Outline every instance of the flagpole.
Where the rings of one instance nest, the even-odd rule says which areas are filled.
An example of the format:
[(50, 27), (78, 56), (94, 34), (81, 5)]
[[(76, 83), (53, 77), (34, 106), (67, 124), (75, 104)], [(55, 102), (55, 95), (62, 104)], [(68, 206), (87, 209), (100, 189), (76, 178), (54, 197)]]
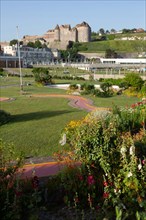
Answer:
[(22, 77), (21, 64), (20, 51), (19, 37), (18, 26), (16, 26), (17, 30), (17, 34), (18, 44), (18, 52), (19, 64), (20, 78), (20, 92), (23, 92), (23, 84)]

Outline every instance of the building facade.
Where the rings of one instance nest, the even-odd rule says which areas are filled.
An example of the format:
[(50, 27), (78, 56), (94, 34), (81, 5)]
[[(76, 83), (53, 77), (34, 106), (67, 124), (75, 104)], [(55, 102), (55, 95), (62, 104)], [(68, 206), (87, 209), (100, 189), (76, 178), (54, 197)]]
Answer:
[(60, 25), (62, 26), (57, 25), (54, 30), (48, 30), (44, 35), (40, 36), (37, 35), (33, 36), (25, 35), (22, 40), (25, 43), (27, 43), (31, 41), (34, 42), (39, 39), (44, 39), (47, 43), (54, 42), (67, 42), (71, 41), (76, 42), (90, 42), (91, 40), (91, 27), (85, 22), (80, 23), (82, 24), (78, 24), (74, 27), (72, 29), (70, 25)]
[[(55, 59), (59, 57), (59, 52), (57, 50), (53, 51), (50, 50), (52, 49), (46, 48), (35, 48), (24, 46), (20, 46), (20, 56), (23, 60), (23, 62), (24, 66), (36, 64), (47, 64), (51, 62)], [(4, 54), (11, 55), (9, 56), (14, 56), (18, 57), (18, 52), (17, 45), (12, 45), (14, 46), (8, 46), (4, 47)]]

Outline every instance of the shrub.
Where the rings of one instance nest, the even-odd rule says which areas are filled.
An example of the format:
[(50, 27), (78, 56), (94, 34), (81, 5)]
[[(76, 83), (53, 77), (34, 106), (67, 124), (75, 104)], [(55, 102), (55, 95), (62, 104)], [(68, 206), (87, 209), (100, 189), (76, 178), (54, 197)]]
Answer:
[(135, 88), (135, 89), (139, 91), (141, 88), (144, 82), (140, 76), (138, 75), (140, 74), (133, 73), (130, 73), (126, 74), (126, 75), (124, 79), (124, 81), (128, 83), (130, 87), (131, 86)]
[[(78, 123), (79, 122), (69, 124), (65, 129), (67, 143), (71, 146), (70, 148), (73, 153), (74, 151), (74, 158), (82, 163), (88, 172), (83, 175), (79, 181), (75, 181), (76, 187), (74, 184), (75, 176), (70, 177), (73, 185), (69, 189), (71, 197), (68, 197), (69, 201), (79, 201), (79, 195), (84, 195), (85, 200), (84, 203), (87, 206), (89, 200), (91, 205), (94, 209), (97, 205), (101, 207), (101, 212), (104, 211), (106, 217), (108, 216), (110, 211), (116, 209), (116, 214), (121, 213), (122, 218), (132, 219), (136, 219), (136, 213), (140, 216), (144, 216), (146, 207), (146, 187), (145, 183), (146, 179), (146, 163), (145, 159), (146, 133), (145, 134), (146, 126), (146, 106), (142, 103), (137, 104), (129, 109), (120, 109), (114, 108), (113, 112), (110, 113), (103, 117), (99, 116), (93, 117), (87, 117)], [(90, 172), (90, 181), (94, 186), (91, 193), (86, 194), (89, 188), (84, 182), (87, 177), (87, 180)], [(69, 186), (66, 179), (65, 189)], [(78, 188), (81, 183), (84, 183), (82, 187)], [(115, 220), (115, 213), (111, 218)], [(96, 190), (99, 186), (99, 195)], [(98, 183), (100, 178), (102, 184)], [(99, 179), (96, 182), (95, 178)]]
[(70, 84), (69, 89), (73, 90), (77, 90), (78, 89), (78, 85), (76, 84)]

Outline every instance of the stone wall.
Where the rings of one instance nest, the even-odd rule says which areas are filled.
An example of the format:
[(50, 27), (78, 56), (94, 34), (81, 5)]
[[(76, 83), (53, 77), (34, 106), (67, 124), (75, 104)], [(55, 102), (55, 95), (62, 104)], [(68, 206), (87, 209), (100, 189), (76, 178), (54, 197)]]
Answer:
[(63, 25), (59, 26), (57, 25), (55, 29), (51, 30), (48, 30), (44, 35), (40, 36), (37, 35), (33, 36), (27, 36), (29, 35), (24, 36), (22, 40), (27, 43), (30, 41), (34, 42), (37, 39), (42, 38), (48, 43), (55, 42), (57, 41), (64, 42), (64, 44), (59, 44), (61, 45), (68, 44), (66, 43), (70, 41), (77, 42), (87, 42), (91, 41), (91, 29), (89, 25), (85, 22), (81, 22), (83, 23), (77, 25), (73, 28), (70, 27), (70, 25)]

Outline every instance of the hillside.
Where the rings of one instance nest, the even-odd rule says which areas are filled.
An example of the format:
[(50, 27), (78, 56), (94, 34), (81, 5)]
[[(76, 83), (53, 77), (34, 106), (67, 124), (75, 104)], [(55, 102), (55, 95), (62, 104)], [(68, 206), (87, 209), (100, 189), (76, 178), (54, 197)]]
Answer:
[(96, 41), (84, 43), (79, 43), (78, 46), (78, 50), (81, 52), (103, 52), (108, 49), (111, 49), (116, 51), (117, 52), (145, 52), (146, 50), (146, 41), (142, 40), (107, 40), (103, 41)]

